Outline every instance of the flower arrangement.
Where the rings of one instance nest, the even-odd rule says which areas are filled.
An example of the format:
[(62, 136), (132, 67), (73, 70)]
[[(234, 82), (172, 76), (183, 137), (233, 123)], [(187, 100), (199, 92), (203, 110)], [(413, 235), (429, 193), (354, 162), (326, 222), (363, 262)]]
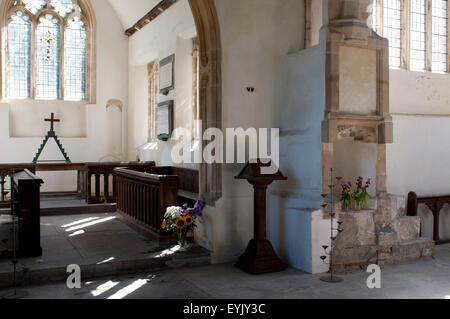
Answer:
[(367, 179), (364, 185), (364, 178), (360, 176), (356, 182), (356, 190), (352, 191), (353, 184), (350, 182), (342, 184), (342, 191), (341, 196), (342, 210), (348, 210), (354, 200), (355, 206), (356, 210), (361, 210), (362, 206), (366, 203), (369, 196), (368, 191), (367, 191), (371, 184), (371, 179)]
[(187, 203), (182, 206), (184, 207), (172, 206), (167, 208), (162, 225), (162, 229), (166, 230), (171, 231), (178, 236), (179, 245), (182, 247), (186, 246), (187, 242), (187, 235), (189, 231), (193, 230), (196, 226), (196, 219), (202, 216), (202, 212), (206, 204), (205, 200), (203, 199), (197, 202), (194, 208), (189, 208)]

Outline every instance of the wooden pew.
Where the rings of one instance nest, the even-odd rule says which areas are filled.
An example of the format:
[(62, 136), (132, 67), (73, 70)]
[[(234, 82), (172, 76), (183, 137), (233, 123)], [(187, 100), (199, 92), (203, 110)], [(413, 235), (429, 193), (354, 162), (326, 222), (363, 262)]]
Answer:
[(168, 166), (156, 166), (151, 169), (152, 174), (163, 175), (178, 176), (178, 205), (181, 206), (185, 203), (188, 203), (192, 208), (199, 198), (199, 172), (195, 170), (183, 168)]
[(30, 171), (30, 170), (27, 169), (23, 170), (14, 170), (11, 176), (13, 189), (12, 198), (13, 207), (12, 208), (12, 215), (18, 217), (18, 251), (17, 256), (21, 258), (28, 257), (35, 257), (42, 256), (42, 248), (40, 242), (40, 188), (43, 183), (44, 182)]
[(433, 215), (433, 239), (437, 245), (450, 243), (450, 239), (440, 239), (440, 214), (444, 204), (450, 204), (450, 195), (435, 196), (423, 197), (418, 197), (416, 193), (411, 192), (408, 194), (407, 211), (407, 216), (418, 216), (418, 204), (425, 204), (431, 211)]
[[(86, 163), (84, 171), (80, 173), (84, 175), (80, 178), (85, 181), (84, 185), (78, 187), (85, 190), (85, 199), (88, 204), (111, 203), (116, 203), (116, 197), (114, 168), (128, 168), (135, 171), (146, 172), (151, 172), (151, 168), (155, 166), (155, 162), (114, 162), (109, 163)], [(102, 190), (101, 183), (103, 179), (103, 188)], [(94, 186), (94, 194), (92, 194), (92, 189)], [(94, 176), (94, 182), (92, 180)]]
[(134, 229), (158, 242), (176, 242), (177, 239), (171, 234), (161, 229), (162, 222), (167, 207), (177, 205), (178, 195), (178, 176), (165, 176), (157, 175), (135, 171), (123, 168), (117, 168), (113, 170), (116, 177), (117, 197), (117, 214), (120, 219)]

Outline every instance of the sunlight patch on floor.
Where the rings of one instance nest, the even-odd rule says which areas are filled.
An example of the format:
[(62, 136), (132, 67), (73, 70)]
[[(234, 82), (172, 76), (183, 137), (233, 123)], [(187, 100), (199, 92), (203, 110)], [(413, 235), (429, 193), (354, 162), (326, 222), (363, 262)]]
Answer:
[(158, 258), (172, 255), (174, 254), (181, 249), (181, 248), (180, 244), (169, 249), (167, 249), (161, 252), (161, 253), (156, 256)]
[(88, 218), (77, 221), (71, 223), (66, 225), (62, 225), (61, 228), (66, 228), (74, 226), (85, 223), (90, 222), (90, 221), (99, 219), (101, 217), (92, 217)]
[(84, 230), (80, 230), (78, 231), (77, 231), (69, 235), (69, 237), (74, 237), (76, 236), (85, 234), (85, 231)]
[(112, 261), (115, 260), (115, 257), (111, 257), (107, 259), (97, 263), (97, 265), (104, 264)]
[(144, 286), (152, 280), (149, 279), (138, 279), (131, 284), (120, 290), (116, 293), (106, 299), (122, 299), (126, 297)]
[(88, 227), (103, 223), (116, 219), (116, 218), (114, 215), (113, 217), (109, 217), (92, 221), (76, 226), (71, 227), (66, 229), (65, 231), (67, 232), (71, 232), (75, 231)]
[(95, 297), (97, 297), (101, 295), (110, 290), (119, 284), (119, 282), (117, 282), (109, 281), (97, 287), (95, 290), (91, 291), (91, 295)]

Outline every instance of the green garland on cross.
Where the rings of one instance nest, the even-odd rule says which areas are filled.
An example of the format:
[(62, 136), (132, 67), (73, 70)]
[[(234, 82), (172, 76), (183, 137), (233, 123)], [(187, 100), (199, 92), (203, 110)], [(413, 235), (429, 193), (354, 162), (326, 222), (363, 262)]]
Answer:
[(60, 120), (59, 119), (55, 119), (55, 117), (54, 113), (51, 113), (51, 118), (49, 119), (45, 119), (46, 122), (51, 122), (51, 126), (50, 129), (44, 139), (42, 143), (33, 160), (33, 163), (36, 164), (44, 149), (48, 141), (52, 138), (54, 139), (59, 149), (64, 157), (66, 163), (71, 163), (71, 161), (63, 147), (55, 132), (54, 127), (54, 123), (56, 122), (60, 122)]

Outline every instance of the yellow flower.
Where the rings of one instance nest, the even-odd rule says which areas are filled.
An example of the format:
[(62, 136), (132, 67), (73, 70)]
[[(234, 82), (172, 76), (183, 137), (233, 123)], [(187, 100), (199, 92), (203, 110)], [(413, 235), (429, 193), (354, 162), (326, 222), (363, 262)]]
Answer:
[(192, 216), (185, 216), (184, 219), (185, 221), (187, 226), (191, 226), (194, 222), (194, 218), (193, 220)]
[(167, 222), (165, 218), (162, 223), (162, 227), (161, 225), (162, 229), (166, 229), (167, 225)]
[(189, 210), (187, 210), (184, 214), (183, 216), (186, 216), (190, 214), (192, 212)]
[(184, 218), (179, 218), (176, 222), (175, 224), (176, 228), (180, 229), (181, 230), (185, 228), (186, 226), (186, 222)]

